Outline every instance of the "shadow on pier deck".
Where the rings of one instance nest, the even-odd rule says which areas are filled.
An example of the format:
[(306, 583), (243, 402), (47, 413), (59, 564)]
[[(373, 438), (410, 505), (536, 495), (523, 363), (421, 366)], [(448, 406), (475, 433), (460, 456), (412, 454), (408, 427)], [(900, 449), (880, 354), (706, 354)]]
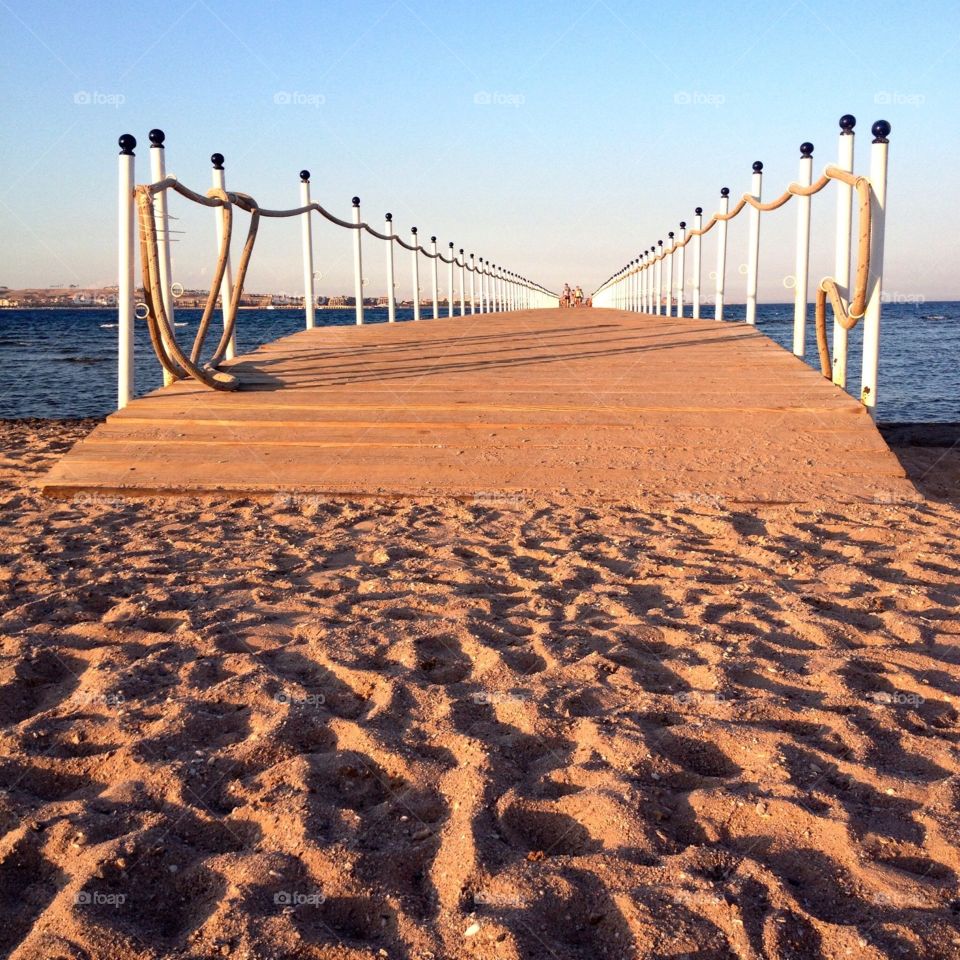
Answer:
[(182, 382), (135, 400), (76, 445), (41, 483), (45, 494), (64, 497), (83, 492), (138, 495), (231, 493), (269, 497), (288, 494), (485, 497), (568, 494), (606, 499), (764, 502), (917, 498), (917, 494), (862, 406), (750, 326), (596, 310), (549, 310), (304, 331), (264, 346), (228, 365), (244, 382), (240, 393), (214, 393), (193, 382)]

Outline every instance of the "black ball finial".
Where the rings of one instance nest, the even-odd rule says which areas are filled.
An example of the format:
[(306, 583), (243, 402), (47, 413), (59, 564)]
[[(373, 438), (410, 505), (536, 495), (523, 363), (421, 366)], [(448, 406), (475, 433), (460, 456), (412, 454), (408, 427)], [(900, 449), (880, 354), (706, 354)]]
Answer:
[(464, 249), (462, 248), (459, 249), (459, 254), (462, 255), (463, 255), (464, 251)]
[(755, 161), (752, 166), (753, 172), (756, 173), (762, 173), (763, 167), (763, 163), (760, 161)]
[(393, 217), (391, 212), (388, 212), (385, 214), (385, 218), (387, 222), (392, 222)]
[(164, 131), (155, 128), (150, 131), (148, 136), (152, 146), (155, 147), (163, 148), (164, 145), (165, 135)]
[(839, 125), (844, 134), (852, 134), (856, 123), (856, 118), (852, 115), (848, 114), (842, 116), (839, 120)]
[(658, 246), (662, 247), (663, 246), (663, 242), (662, 240), (658, 240)]
[(120, 154), (132, 156), (137, 143), (136, 139), (130, 134), (122, 134), (118, 140), (118, 144), (120, 147)]
[(695, 214), (698, 216), (702, 215), (703, 209), (702, 211), (702, 207), (696, 207), (695, 210)]
[(305, 183), (309, 182), (311, 174), (309, 170), (302, 169), (299, 174), (301, 181)]
[(454, 246), (454, 244), (451, 240), (448, 245), (451, 250), (452, 250)]
[(355, 195), (352, 199), (352, 203), (353, 207), (359, 207), (360, 205), (360, 198), (356, 196)]
[(682, 230), (685, 230), (687, 225), (685, 221), (681, 221), (679, 225)]
[(673, 231), (669, 231), (671, 232), (668, 232), (668, 238), (672, 240), (673, 239), (675, 235)]
[(412, 234), (416, 235), (418, 231), (418, 228), (415, 226), (414, 225), (411, 229)]
[(432, 243), (436, 243), (437, 241), (437, 237), (435, 236), (431, 236), (431, 241)]
[(723, 187), (720, 192), (721, 198), (725, 198), (729, 197), (730, 191), (728, 187)]
[(877, 120), (872, 126), (871, 131), (874, 136), (873, 143), (887, 143), (892, 128), (890, 123), (885, 120)]
[(806, 158), (812, 157), (814, 150), (814, 145), (809, 142), (805, 142), (800, 145), (800, 149), (801, 157)]
[(210, 158), (214, 170), (224, 170), (224, 156), (219, 153), (213, 153)]

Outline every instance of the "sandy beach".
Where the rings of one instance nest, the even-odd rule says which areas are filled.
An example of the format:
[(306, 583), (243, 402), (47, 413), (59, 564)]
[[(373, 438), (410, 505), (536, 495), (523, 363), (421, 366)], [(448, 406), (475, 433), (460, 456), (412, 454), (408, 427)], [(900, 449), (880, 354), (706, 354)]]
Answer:
[(945, 960), (960, 957), (960, 544), (960, 453), (935, 447), (899, 451), (925, 498), (908, 501), (750, 508), (689, 496), (671, 505), (511, 498), (380, 500), (331, 498), (124, 500), (85, 495), (57, 503), (36, 495), (37, 480), (94, 422), (0, 422), (0, 635), (2, 642), (0, 817), (0, 955), (25, 960), (145, 960), (149, 958), (558, 958), (828, 958)]

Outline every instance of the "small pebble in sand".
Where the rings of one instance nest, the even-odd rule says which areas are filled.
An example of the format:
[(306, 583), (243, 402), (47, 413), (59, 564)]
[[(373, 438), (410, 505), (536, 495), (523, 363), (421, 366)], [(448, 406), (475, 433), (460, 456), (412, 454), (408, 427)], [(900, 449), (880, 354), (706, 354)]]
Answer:
[(472, 937), (476, 935), (480, 931), (481, 927), (479, 922), (475, 922), (468, 926), (464, 932), (464, 937)]

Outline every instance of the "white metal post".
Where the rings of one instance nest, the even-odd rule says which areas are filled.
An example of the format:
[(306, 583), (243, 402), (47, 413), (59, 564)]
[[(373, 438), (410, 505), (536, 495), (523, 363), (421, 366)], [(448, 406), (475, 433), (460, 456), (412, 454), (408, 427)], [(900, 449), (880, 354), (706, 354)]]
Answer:
[[(749, 212), (749, 232), (746, 293), (746, 324), (756, 325), (760, 231), (760, 211), (751, 204)], [(753, 165), (753, 171), (751, 189), (751, 194), (759, 203), (761, 199), (762, 185), (762, 174), (763, 164), (757, 160)]]
[(360, 228), (361, 221), (360, 198), (355, 196), (352, 200), (353, 208), (353, 221), (356, 226), (353, 232), (355, 294), (356, 302), (356, 322), (359, 326), (364, 324), (363, 287), (362, 246), (362, 232)]
[(480, 311), (483, 315), (488, 312), (487, 301), (486, 270), (483, 258), (479, 258), (480, 268), (479, 282), (480, 292)]
[[(678, 249), (677, 258), (677, 266), (678, 274), (676, 287), (677, 295), (677, 308), (676, 315), (681, 318), (684, 316), (685, 282), (685, 244)], [(680, 221), (681, 234), (679, 242), (683, 243), (686, 239), (686, 221)]]
[(647, 313), (651, 314), (655, 314), (655, 302), (656, 298), (655, 291), (657, 279), (657, 272), (655, 260), (656, 254), (656, 247), (652, 245), (647, 254), (647, 265), (646, 269), (647, 277)]
[(118, 165), (118, 353), (118, 409), (123, 409), (133, 397), (135, 389), (134, 261), (135, 253), (135, 201), (134, 197), (136, 140), (131, 134), (123, 134), (118, 141), (120, 151)]
[(648, 251), (644, 250), (642, 258), (643, 268), (641, 274), (641, 311), (645, 313), (650, 313), (649, 298), (649, 280), (650, 276)]
[[(312, 212), (308, 210), (301, 214), (303, 261), (304, 301), (307, 330), (313, 328), (315, 324), (314, 268), (313, 259), (312, 234)], [(311, 203), (310, 180), (310, 172), (306, 170), (300, 170), (300, 205), (307, 208)]]
[[(715, 304), (714, 320), (723, 321), (725, 288), (726, 256), (728, 226), (729, 220), (720, 220), (717, 226), (718, 232)], [(729, 211), (729, 188), (721, 188), (720, 215), (726, 215)]]
[(473, 315), (476, 313), (476, 262), (475, 255), (471, 252), (470, 257), (470, 314)]
[(411, 227), (413, 249), (412, 254), (412, 272), (413, 294), (413, 317), (414, 321), (420, 320), (420, 296), (419, 273), (419, 260), (417, 232), (417, 227)]
[(657, 260), (655, 284), (656, 293), (655, 314), (659, 317), (662, 313), (662, 306), (663, 302), (662, 287), (664, 269), (662, 256), (663, 252), (663, 240), (657, 241), (657, 256), (661, 258)]
[(673, 316), (673, 297), (674, 293), (673, 289), (674, 273), (674, 255), (676, 247), (674, 239), (675, 235), (672, 231), (667, 234), (670, 246), (666, 261), (666, 274), (665, 283), (667, 299), (666, 310), (666, 316)]
[(449, 242), (450, 263), (448, 265), (448, 308), (447, 313), (448, 317), (454, 316), (454, 298), (455, 294), (454, 287), (454, 268), (455, 254), (453, 241)]
[(698, 206), (695, 210), (694, 228), (696, 232), (692, 240), (692, 315), (693, 319), (700, 319), (700, 298), (702, 271), (702, 236), (698, 233), (702, 228), (702, 208)]
[[(231, 256), (228, 248), (226, 252), (226, 260), (223, 284), (221, 288), (221, 309), (224, 325), (228, 322), (229, 305), (232, 300), (233, 290), (233, 277)], [(213, 166), (212, 175), (212, 186), (216, 189), (225, 190), (224, 156), (215, 152), (211, 157), (211, 162)], [(223, 207), (215, 209), (215, 219), (217, 246), (218, 250), (223, 246), (225, 231), (225, 211)], [(235, 328), (223, 355), (228, 360), (235, 358)]]
[(431, 273), (432, 279), (432, 284), (433, 320), (439, 319), (439, 281), (438, 277), (439, 261), (437, 247), (437, 237), (432, 235), (431, 240), (432, 269)]
[(645, 280), (646, 276), (645, 261), (645, 251), (638, 256), (637, 265), (638, 263), (637, 288), (637, 312), (641, 313), (645, 311)]
[(465, 300), (466, 296), (465, 283), (465, 259), (463, 249), (459, 249), (460, 259), (459, 263), (460, 269), (460, 316), (466, 316), (466, 304)]
[[(845, 306), (849, 307), (849, 297), (853, 187), (837, 181), (837, 223), (834, 277), (838, 287), (838, 292)], [(848, 344), (848, 332), (835, 318), (833, 326), (832, 381), (843, 389), (846, 385)], [(853, 172), (856, 119), (851, 115), (845, 115), (839, 120), (840, 130), (837, 167), (849, 172)]]
[[(162, 242), (159, 246), (159, 275), (163, 305), (169, 322), (173, 326), (175, 319), (172, 291), (169, 219), (166, 189), (155, 195), (155, 215), (156, 231)], [(164, 145), (165, 135), (162, 130), (152, 129), (149, 134), (151, 145), (150, 156), (152, 181), (157, 182), (165, 180), (165, 150)], [(166, 386), (173, 382), (173, 377), (164, 367), (163, 372), (163, 381)]]
[(387, 296), (388, 304), (388, 323), (396, 323), (396, 306), (395, 283), (393, 230), (392, 221), (392, 213), (388, 212), (385, 216), (385, 233), (390, 239), (386, 243)]
[[(793, 352), (798, 357), (804, 356), (809, 286), (809, 258), (811, 215), (811, 197), (798, 196), (794, 306)], [(812, 183), (813, 161), (813, 144), (806, 142), (800, 146), (801, 156), (799, 165), (798, 184), (807, 188)]]
[(861, 394), (861, 401), (875, 417), (877, 409), (878, 375), (881, 317), (882, 279), (883, 272), (889, 135), (891, 130), (890, 122), (879, 120), (871, 126), (874, 137), (871, 147), (870, 173), (871, 191), (871, 249), (869, 290), (864, 319)]

